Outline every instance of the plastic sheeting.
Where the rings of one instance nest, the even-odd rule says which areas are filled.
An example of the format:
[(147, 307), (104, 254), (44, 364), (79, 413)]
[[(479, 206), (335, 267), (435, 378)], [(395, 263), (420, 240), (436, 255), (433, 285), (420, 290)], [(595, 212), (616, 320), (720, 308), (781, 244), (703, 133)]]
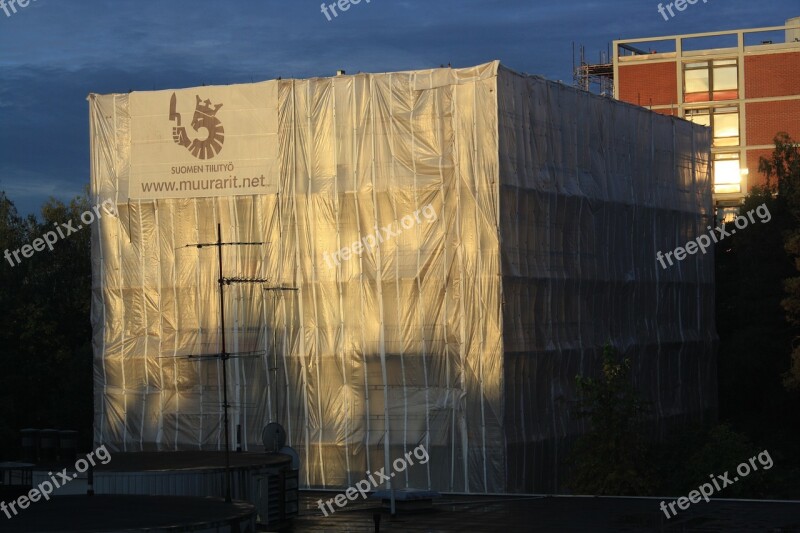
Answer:
[(691, 256), (664, 270), (654, 257), (686, 244), (714, 224), (709, 167), (710, 138), (706, 128), (536, 78), (501, 70), (499, 81), (500, 145), (500, 187), (503, 285), (504, 415), (507, 450), (507, 491), (552, 492), (561, 489), (569, 444), (585, 427), (569, 413), (575, 397), (575, 375), (599, 375), (603, 344), (610, 342), (631, 360), (634, 378), (663, 430), (685, 421), (716, 417), (716, 329), (714, 321), (714, 254)]
[[(226, 350), (243, 355), (228, 361), (231, 436), (240, 425), (243, 449), (260, 449), (260, 430), (269, 421), (280, 421), (302, 460), (301, 482), (308, 487), (347, 487), (424, 445), (431, 459), (397, 474), (396, 485), (459, 492), (545, 491), (558, 486), (564, 444), (583, 428), (571, 418), (566, 403), (574, 394), (574, 375), (595, 370), (599, 346), (609, 339), (634, 358), (639, 383), (651, 391), (660, 418), (701, 416), (715, 408), (712, 257), (692, 256), (666, 272), (658, 267), (653, 254), (682, 244), (711, 222), (711, 192), (708, 169), (709, 133), (703, 128), (536, 78), (518, 75), (493, 62), (478, 67), (264, 82), (262, 108), (274, 111), (276, 122), (262, 121), (273, 139), (264, 193), (148, 199), (139, 188), (142, 146), (162, 142), (154, 157), (171, 157), (174, 107), (153, 109), (146, 129), (131, 112), (131, 100), (146, 94), (168, 102), (170, 92), (91, 96), (92, 193), (98, 200), (115, 199), (118, 215), (102, 217), (93, 234), (95, 440), (117, 451), (223, 448), (221, 362), (186, 357), (221, 351), (217, 250), (186, 245), (214, 241), (220, 223), (224, 240), (267, 244), (223, 248), (225, 276), (269, 279), (266, 283), (225, 286)], [(223, 105), (218, 115), (226, 125), (222, 158), (237, 139), (236, 122)], [(264, 291), (264, 287), (297, 286), (298, 291)]]

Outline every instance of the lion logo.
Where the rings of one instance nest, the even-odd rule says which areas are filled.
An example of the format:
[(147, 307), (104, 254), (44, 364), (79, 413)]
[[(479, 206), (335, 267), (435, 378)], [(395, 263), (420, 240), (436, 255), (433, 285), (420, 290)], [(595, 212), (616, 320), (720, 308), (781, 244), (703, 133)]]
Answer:
[(224, 128), (222, 123), (216, 115), (223, 104), (212, 105), (210, 100), (201, 101), (200, 95), (196, 95), (196, 107), (191, 125), (194, 131), (201, 135), (200, 130), (204, 129), (207, 135), (190, 140), (185, 127), (181, 126), (181, 115), (176, 111), (177, 103), (177, 98), (174, 92), (171, 98), (169, 119), (177, 124), (173, 128), (173, 139), (175, 143), (186, 148), (197, 158), (202, 160), (211, 159), (221, 152), (224, 142)]

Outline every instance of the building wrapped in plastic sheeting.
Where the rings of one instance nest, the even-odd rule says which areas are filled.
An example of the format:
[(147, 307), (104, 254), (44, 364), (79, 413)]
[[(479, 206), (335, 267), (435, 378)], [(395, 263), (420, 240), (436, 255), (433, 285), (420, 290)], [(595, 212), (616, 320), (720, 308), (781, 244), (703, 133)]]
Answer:
[[(271, 420), (281, 423), (302, 461), (301, 482), (308, 487), (346, 487), (410, 454), (415, 463), (396, 475), (397, 486), (483, 493), (558, 490), (568, 443), (586, 427), (570, 415), (577, 374), (596, 374), (602, 345), (609, 340), (632, 359), (638, 383), (663, 421), (714, 416), (716, 394), (713, 256), (696, 254), (664, 270), (654, 256), (689, 242), (713, 223), (709, 169), (710, 136), (707, 129), (538, 78), (516, 74), (495, 62), (471, 68), (356, 75), (90, 97), (93, 197), (117, 205), (94, 225), (92, 319), (94, 328), (95, 440), (114, 450), (218, 450), (224, 448), (221, 360), (194, 356), (221, 352), (217, 250), (193, 245), (216, 242), (219, 223), (224, 241), (265, 244), (222, 247), (224, 275), (266, 283), (231, 283), (224, 291), (226, 351), (236, 355), (227, 362), (231, 436), (239, 426), (243, 449), (260, 450), (260, 429)], [(430, 459), (423, 462), (410, 453), (423, 445)], [(298, 291), (264, 290), (296, 286)]]

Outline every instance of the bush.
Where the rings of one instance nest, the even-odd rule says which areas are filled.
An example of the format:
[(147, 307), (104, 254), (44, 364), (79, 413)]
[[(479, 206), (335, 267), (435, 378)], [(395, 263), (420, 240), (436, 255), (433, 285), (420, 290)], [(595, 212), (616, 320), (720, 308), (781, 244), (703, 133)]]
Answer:
[(598, 379), (576, 376), (577, 386), (580, 394), (575, 415), (589, 420), (590, 431), (579, 437), (570, 455), (572, 470), (568, 485), (574, 493), (605, 495), (646, 495), (652, 491), (652, 479), (647, 466), (647, 449), (642, 434), (642, 419), (646, 406), (632, 384), (629, 359), (621, 357), (611, 345), (607, 344), (603, 349), (602, 376)]

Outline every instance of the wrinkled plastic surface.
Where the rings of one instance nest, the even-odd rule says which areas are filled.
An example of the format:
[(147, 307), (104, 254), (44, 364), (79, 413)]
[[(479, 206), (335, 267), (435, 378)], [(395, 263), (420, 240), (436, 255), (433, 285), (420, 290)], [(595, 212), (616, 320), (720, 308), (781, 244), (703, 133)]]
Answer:
[(576, 395), (575, 375), (599, 375), (603, 344), (609, 342), (631, 360), (633, 378), (650, 403), (650, 415), (661, 419), (662, 432), (688, 419), (715, 418), (717, 409), (716, 349), (718, 344), (714, 316), (714, 248), (706, 255), (692, 255), (664, 270), (656, 260), (656, 252), (668, 253), (701, 235), (714, 223), (709, 166), (710, 139), (707, 129), (537, 78), (517, 75), (502, 68), (499, 83), (502, 264), (503, 280), (504, 414), (507, 442), (507, 490), (517, 492), (551, 492), (560, 490), (568, 463), (567, 446), (586, 425), (569, 414)]
[[(269, 283), (225, 285), (226, 350), (240, 355), (227, 361), (232, 449), (240, 425), (243, 449), (260, 449), (260, 430), (271, 420), (282, 424), (301, 461), (301, 484), (311, 487), (347, 487), (405, 456), (415, 462), (394, 478), (398, 486), (465, 492), (546, 491), (557, 485), (565, 442), (583, 428), (568, 412), (576, 374), (596, 370), (598, 347), (609, 339), (633, 357), (639, 383), (652, 391), (659, 416), (681, 418), (714, 410), (713, 258), (693, 256), (665, 272), (654, 261), (655, 250), (671, 250), (711, 222), (711, 192), (708, 171), (708, 133), (699, 127), (504, 69), (496, 62), (470, 68), (274, 81), (278, 122), (277, 168), (267, 179), (277, 194), (148, 200), (129, 200), (131, 131), (129, 95), (90, 95), (93, 196), (116, 201), (118, 216), (104, 216), (94, 229), (92, 322), (94, 327), (95, 439), (113, 450), (223, 449), (222, 362), (187, 357), (221, 351), (217, 251), (186, 245), (215, 241), (218, 223), (225, 241), (269, 243), (264, 245), (223, 247), (223, 271), (229, 277), (269, 279)], [(356, 253), (332, 255), (358, 241), (364, 244)], [(298, 287), (298, 291), (264, 291), (277, 285)], [(429, 461), (411, 453), (422, 444)]]

